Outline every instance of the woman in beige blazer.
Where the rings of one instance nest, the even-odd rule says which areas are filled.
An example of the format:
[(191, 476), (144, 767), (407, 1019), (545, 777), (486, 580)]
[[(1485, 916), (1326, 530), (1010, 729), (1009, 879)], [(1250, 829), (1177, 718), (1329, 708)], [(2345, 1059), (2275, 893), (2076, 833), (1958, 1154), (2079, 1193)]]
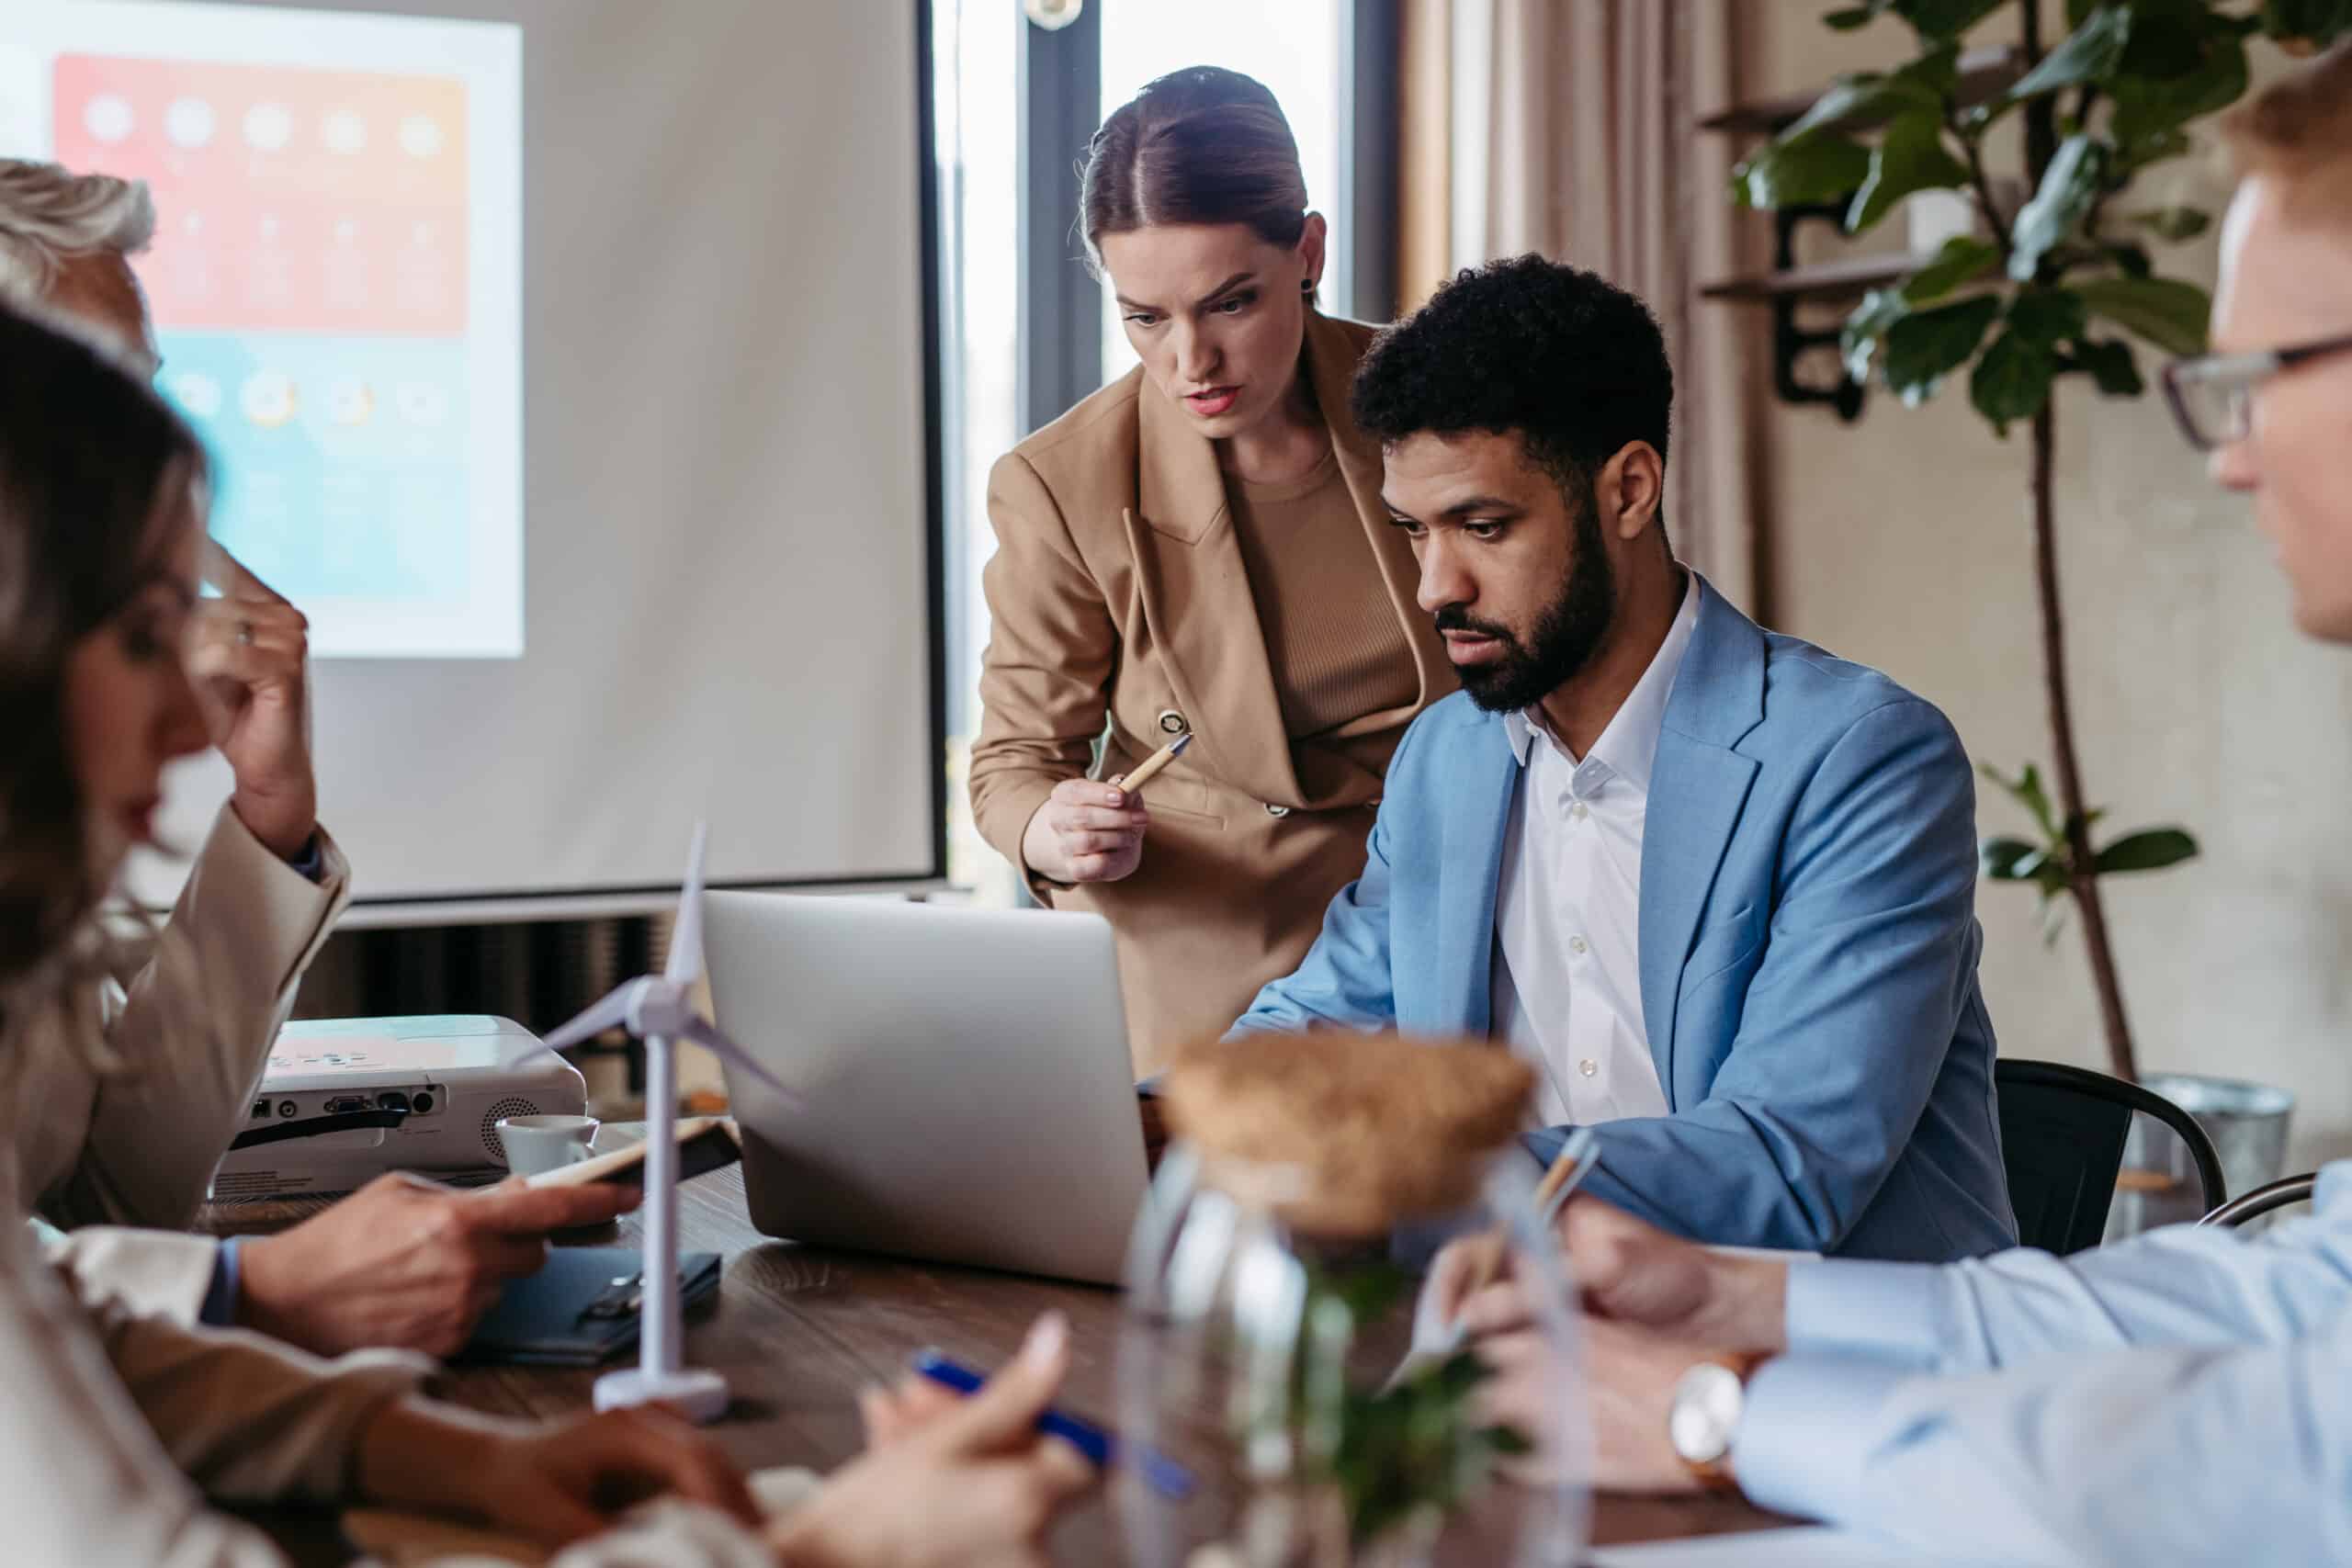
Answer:
[[(50, 1107), (0, 1097), (0, 1495), (10, 1568), (168, 1563), (183, 1568), (283, 1568), (270, 1540), (202, 1501), (353, 1503), (466, 1516), (570, 1549), (565, 1568), (722, 1568), (1001, 1561), (1035, 1541), (1055, 1505), (1089, 1481), (1087, 1462), (1034, 1429), (1068, 1361), (1064, 1326), (1047, 1318), (1016, 1364), (968, 1404), (914, 1389), (867, 1402), (879, 1446), (825, 1483), (780, 1520), (759, 1521), (743, 1480), (711, 1442), (659, 1412), (625, 1412), (546, 1427), (488, 1418), (424, 1400), (416, 1391), (432, 1364), (414, 1355), (367, 1351), (327, 1362), (242, 1330), (192, 1328), (112, 1300), (76, 1300), (74, 1275), (44, 1265), (21, 1221), (20, 1152)], [(95, 1017), (77, 1031), (51, 1027), (62, 999), (94, 995), (94, 912), (131, 843), (147, 838), (164, 766), (208, 739), (183, 652), (197, 598), (204, 461), (196, 439), (151, 391), (88, 345), (0, 309), (0, 1055), (65, 1049), (116, 1086), (154, 1067), (153, 1037), (117, 1033), (107, 1052)], [(613, 1498), (672, 1494), (656, 1514), (616, 1522)]]
[[(1314, 301), (1325, 258), (1325, 220), (1308, 210), (1294, 141), (1272, 94), (1238, 73), (1196, 67), (1158, 80), (1108, 118), (1091, 144), (1081, 198), (1085, 238), (1117, 299), (1140, 366), (1030, 437), (995, 465), (987, 501), (1000, 546), (983, 575), (992, 622), (979, 689), (985, 711), (969, 773), (978, 827), (1051, 907), (1101, 912), (1115, 929), (1136, 1070), (1150, 1075), (1187, 1039), (1222, 1034), (1265, 981), (1295, 968), (1334, 894), (1361, 874), (1385, 768), (1408, 722), (1455, 683), (1439, 639), (1415, 604), (1415, 560), (1380, 501), (1381, 457), (1348, 416), (1349, 386), (1372, 329), (1322, 316)], [(1165, 742), (1189, 730), (1189, 748), (1135, 800), (1114, 783)]]

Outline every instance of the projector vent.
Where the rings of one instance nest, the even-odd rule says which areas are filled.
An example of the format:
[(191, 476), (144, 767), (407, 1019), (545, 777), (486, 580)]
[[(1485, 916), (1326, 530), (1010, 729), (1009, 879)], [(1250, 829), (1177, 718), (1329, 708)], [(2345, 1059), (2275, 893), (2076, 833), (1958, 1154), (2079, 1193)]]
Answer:
[(502, 1165), (508, 1163), (501, 1137), (496, 1131), (496, 1122), (509, 1117), (536, 1114), (538, 1109), (534, 1102), (517, 1097), (508, 1097), (495, 1101), (484, 1113), (480, 1127), (481, 1141), (492, 1157)]

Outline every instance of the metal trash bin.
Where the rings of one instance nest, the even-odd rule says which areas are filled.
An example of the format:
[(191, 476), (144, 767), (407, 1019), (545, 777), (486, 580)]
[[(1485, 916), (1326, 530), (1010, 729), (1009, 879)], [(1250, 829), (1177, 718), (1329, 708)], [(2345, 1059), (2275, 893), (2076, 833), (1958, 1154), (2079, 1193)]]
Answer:
[[(2294, 1101), (2291, 1092), (2270, 1085), (2192, 1075), (2151, 1075), (2143, 1080), (2143, 1086), (2194, 1115), (2215, 1145), (2230, 1197), (2240, 1194), (2283, 1176), (2288, 1131)], [(2166, 1224), (2195, 1222), (2207, 1211), (2185, 1145), (2167, 1126), (2144, 1115), (2134, 1115), (2104, 1239), (2111, 1242)]]

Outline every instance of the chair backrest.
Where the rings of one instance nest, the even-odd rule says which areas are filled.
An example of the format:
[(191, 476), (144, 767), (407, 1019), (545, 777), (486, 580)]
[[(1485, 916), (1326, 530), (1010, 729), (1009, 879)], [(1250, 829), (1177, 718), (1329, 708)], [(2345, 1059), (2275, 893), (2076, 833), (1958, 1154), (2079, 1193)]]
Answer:
[(2144, 1112), (2176, 1133), (2188, 1151), (2201, 1190), (2200, 1213), (2222, 1205), (2227, 1196), (2218, 1156), (2205, 1131), (2182, 1108), (2138, 1085), (2064, 1064), (2000, 1057), (1995, 1070), (2005, 1168), (2022, 1244), (2064, 1255), (2097, 1245), (2103, 1236), (2133, 1114)]
[(2306, 1173), (2279, 1179), (2250, 1190), (2213, 1209), (2197, 1223), (2200, 1225), (2234, 1228), (2288, 1205), (2312, 1200), (2315, 1188), (2316, 1173)]

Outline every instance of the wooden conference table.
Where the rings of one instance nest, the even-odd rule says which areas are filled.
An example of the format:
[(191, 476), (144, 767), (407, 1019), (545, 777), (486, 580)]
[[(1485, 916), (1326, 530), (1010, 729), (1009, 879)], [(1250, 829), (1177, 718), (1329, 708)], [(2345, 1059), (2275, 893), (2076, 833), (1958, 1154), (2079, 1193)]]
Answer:
[[(855, 1399), (860, 1388), (898, 1378), (912, 1350), (930, 1345), (970, 1364), (991, 1367), (1010, 1358), (1037, 1314), (1058, 1307), (1071, 1321), (1075, 1354), (1065, 1401), (1073, 1411), (1107, 1417), (1115, 1407), (1114, 1379), (1121, 1303), (1115, 1292), (982, 1271), (889, 1259), (775, 1241), (756, 1232), (747, 1215), (740, 1166), (698, 1178), (680, 1189), (682, 1248), (720, 1253), (724, 1272), (717, 1310), (691, 1317), (686, 1337), (691, 1364), (723, 1371), (735, 1394), (731, 1413), (709, 1431), (746, 1471), (788, 1464), (830, 1470), (863, 1448)], [(1603, 1544), (1754, 1529), (1783, 1522), (1730, 1496), (1658, 1499), (1606, 1495), (1594, 1499), (1594, 1540)], [(587, 1410), (595, 1372), (563, 1368), (452, 1368), (439, 1389), (446, 1397), (484, 1412), (551, 1417)], [(355, 1556), (330, 1515), (269, 1508), (245, 1512), (300, 1564), (345, 1564)], [(1123, 1561), (1115, 1519), (1100, 1492), (1069, 1511), (1051, 1538), (1055, 1562), (1102, 1566)], [(324, 1205), (317, 1199), (210, 1206), (203, 1226), (217, 1235), (266, 1233), (298, 1222)], [(638, 1217), (631, 1214), (613, 1235), (589, 1237), (606, 1246), (638, 1244)]]

